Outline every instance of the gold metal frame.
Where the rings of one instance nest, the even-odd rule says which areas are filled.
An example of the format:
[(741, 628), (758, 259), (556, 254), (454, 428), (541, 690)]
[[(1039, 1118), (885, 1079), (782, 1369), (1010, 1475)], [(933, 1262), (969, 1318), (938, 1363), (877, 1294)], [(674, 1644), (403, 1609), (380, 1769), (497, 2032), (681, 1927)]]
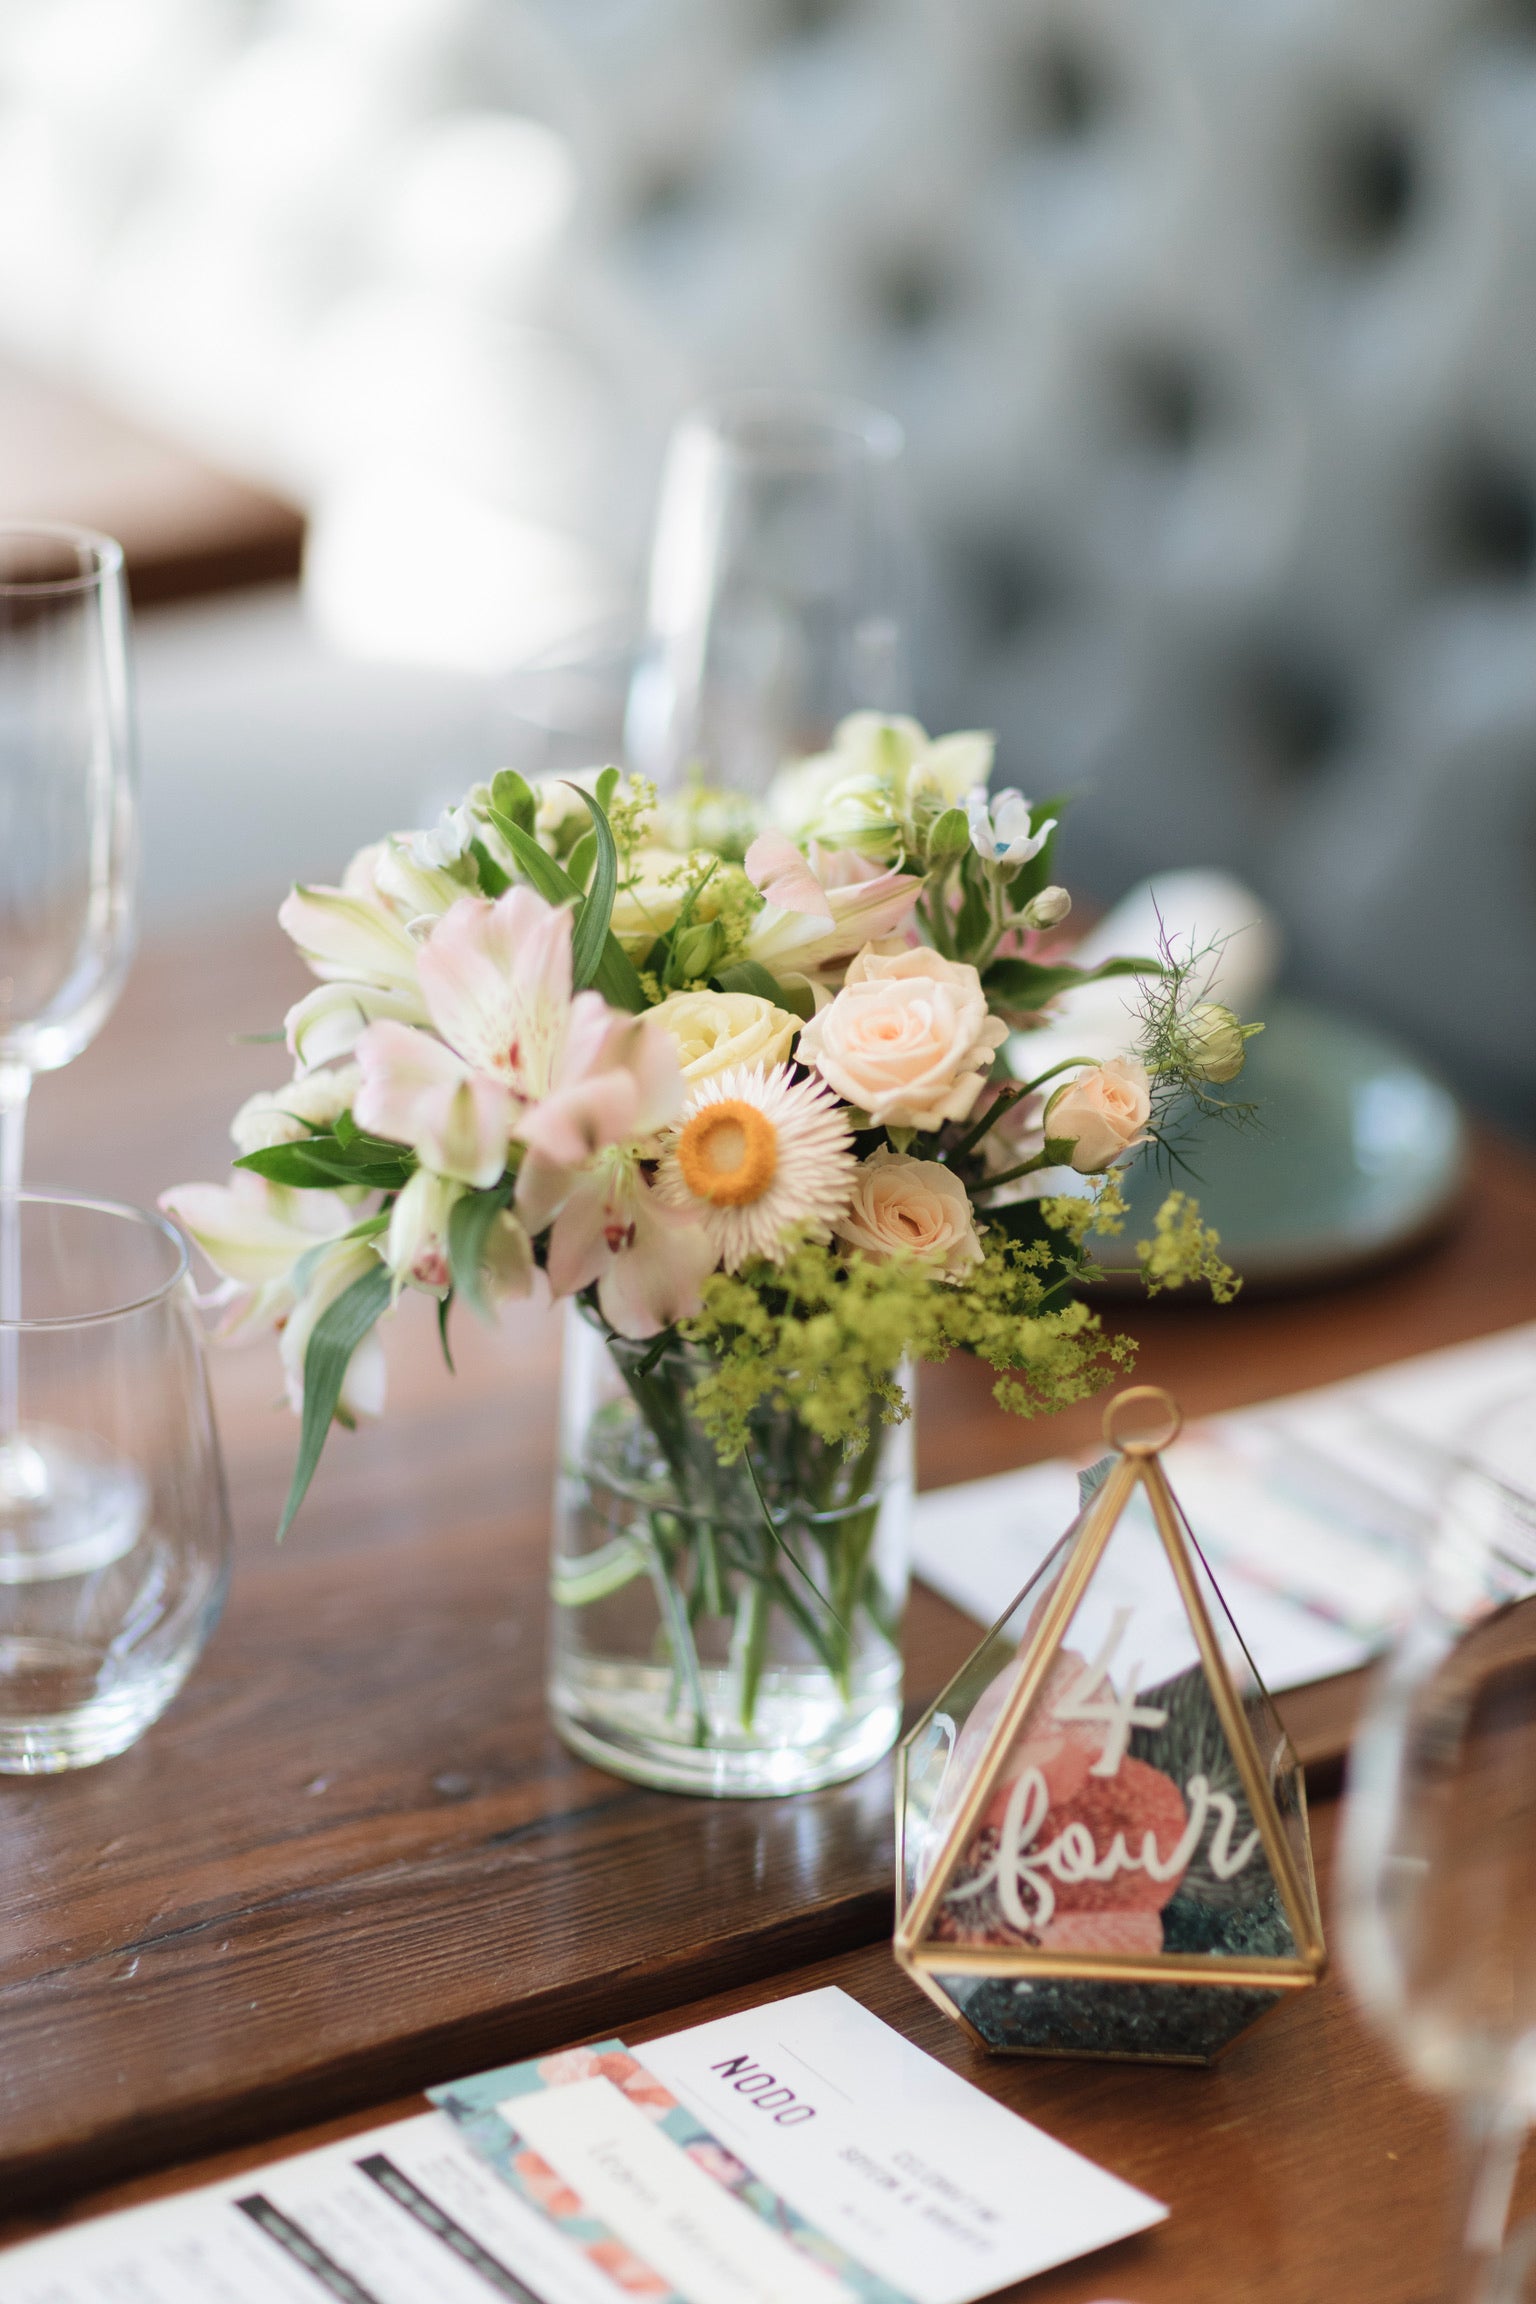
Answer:
[[(1297, 1862), (1243, 1703), (1235, 1690), (1189, 1554), (1199, 1548), (1180, 1511), (1159, 1457), (1180, 1430), (1181, 1416), (1170, 1396), (1156, 1387), (1134, 1387), (1117, 1395), (1104, 1412), (1104, 1433), (1120, 1456), (1079, 1523), (1011, 1693), (988, 1737), (940, 1849), (909, 1906), (905, 1897), (908, 1755), (945, 1704), (948, 1689), (930, 1705), (898, 1749), (896, 1796), (897, 1863), (895, 1957), (910, 1978), (981, 2046), (990, 2046), (942, 1987), (942, 1975), (1008, 1978), (1046, 1977), (1155, 1985), (1161, 1983), (1288, 1991), (1309, 1987), (1324, 1974), (1326, 1956), (1308, 1833), (1304, 1778), (1293, 1754), (1304, 1864)], [(1196, 1643), (1203, 1671), (1297, 1948), (1287, 1958), (1183, 1953), (1128, 1955), (1057, 1952), (1023, 1946), (969, 1946), (927, 1942), (933, 1916), (954, 1871), (972, 1844), (999, 1773), (1036, 1699), (1109, 1540), (1138, 1486), (1144, 1489)], [(955, 1678), (969, 1670), (996, 1636), (999, 1624), (982, 1640)], [(1151, 1432), (1136, 1433), (1132, 1420), (1150, 1414), (1157, 1420)], [(1204, 2063), (1205, 2058), (1173, 2054), (1146, 2060)], [(1079, 2053), (1069, 2049), (1004, 2049), (997, 2053)], [(1248, 1657), (1256, 1687), (1264, 1686)]]

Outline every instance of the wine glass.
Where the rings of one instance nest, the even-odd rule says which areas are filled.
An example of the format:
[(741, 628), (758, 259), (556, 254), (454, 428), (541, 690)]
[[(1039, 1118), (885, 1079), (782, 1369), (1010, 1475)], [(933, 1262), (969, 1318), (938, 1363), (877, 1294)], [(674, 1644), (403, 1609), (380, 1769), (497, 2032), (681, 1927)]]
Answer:
[(1456, 2264), (1446, 2293), (1459, 2304), (1482, 2304), (1500, 2248), (1521, 2147), (1536, 2106), (1536, 1393), (1527, 1392), (1488, 1411), (1447, 1460), (1436, 1525), (1418, 1603), (1378, 1679), (1352, 1750), (1341, 1849), (1341, 1935), (1356, 1995), (1422, 2085), (1454, 2098), (1460, 2111), (1463, 2167)]
[(0, 524), (0, 1584), (52, 1574), (59, 1559), (79, 1559), (81, 1545), (118, 1541), (121, 1499), (98, 1494), (98, 1470), (58, 1455), (55, 1441), (23, 1428), (18, 1395), (18, 1324), (23, 1314), (19, 1207), (27, 1101), (34, 1075), (69, 1063), (93, 1038), (119, 996), (134, 939), (137, 828), (122, 550), (110, 538), (60, 524)]
[(750, 389), (706, 402), (681, 419), (668, 450), (652, 553), (647, 632), (629, 694), (625, 741), (630, 764), (668, 790), (693, 773), (718, 786), (759, 795), (783, 760), (824, 749), (840, 717), (861, 706), (896, 712), (908, 706), (911, 554), (899, 475), (904, 439), (895, 418), (856, 401), (806, 393)]

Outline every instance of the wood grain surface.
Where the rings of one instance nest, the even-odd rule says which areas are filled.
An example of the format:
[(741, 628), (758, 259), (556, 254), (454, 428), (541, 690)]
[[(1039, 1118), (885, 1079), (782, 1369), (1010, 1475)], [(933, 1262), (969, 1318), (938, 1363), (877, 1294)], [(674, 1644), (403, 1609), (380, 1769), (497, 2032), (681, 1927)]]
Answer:
[[(811, 1798), (756, 1804), (684, 1802), (622, 1785), (567, 1756), (546, 1727), (541, 1690), (545, 1551), (556, 1381), (555, 1327), (547, 1312), (520, 1307), (495, 1337), (460, 1323), (456, 1382), (441, 1368), (425, 1305), (414, 1303), (390, 1333), (392, 1411), (384, 1424), (335, 1443), (283, 1550), (271, 1538), (295, 1443), (269, 1354), (259, 1348), (219, 1359), (215, 1382), (236, 1510), (237, 1560), (228, 1616), (183, 1696), (130, 1755), (70, 1778), (0, 1782), (0, 2202), (61, 2197), (127, 2172), (282, 2130), (590, 2030), (625, 2029), (659, 2008), (881, 1938), (890, 1924), (889, 1771)], [(147, 954), (99, 1046), (36, 1092), (30, 1175), (147, 1199), (169, 1181), (222, 1173), (228, 1114), (243, 1093), (278, 1076), (279, 1052), (230, 1039), (272, 1025), (304, 981), (273, 929), (232, 930), (195, 947)], [(1141, 1311), (1142, 1370), (1197, 1412), (1296, 1388), (1536, 1314), (1536, 1169), (1523, 1155), (1489, 1143), (1464, 1221), (1429, 1254), (1369, 1282), (1304, 1300)], [(957, 1362), (923, 1383), (920, 1478), (929, 1485), (1092, 1443), (1091, 1411), (1030, 1428), (994, 1408), (983, 1371)], [(917, 1595), (910, 1625), (910, 1695), (926, 1702), (971, 1643), (975, 1628), (929, 1595)]]
[[(1449, 2209), (1446, 2120), (1438, 2103), (1409, 2088), (1386, 2046), (1363, 2026), (1339, 1973), (1285, 2003), (1208, 2071), (984, 2057), (901, 1976), (881, 1944), (620, 2027), (630, 2043), (791, 1993), (835, 1983), (990, 2095), (1166, 2204), (1171, 2214), (1157, 2229), (1004, 2293), (1027, 2304), (1312, 2304), (1428, 2304), (1439, 2297)], [(83, 2197), (62, 2215), (0, 2222), (0, 2245), (88, 2215), (161, 2197), (427, 2108), (424, 2098), (389, 2102), (338, 2121)], [(1326, 1804), (1315, 1822), (1316, 1845), (1326, 1894), (1335, 1811)], [(1536, 2182), (1527, 2179), (1516, 2199), (1517, 2216), (1536, 2206)]]

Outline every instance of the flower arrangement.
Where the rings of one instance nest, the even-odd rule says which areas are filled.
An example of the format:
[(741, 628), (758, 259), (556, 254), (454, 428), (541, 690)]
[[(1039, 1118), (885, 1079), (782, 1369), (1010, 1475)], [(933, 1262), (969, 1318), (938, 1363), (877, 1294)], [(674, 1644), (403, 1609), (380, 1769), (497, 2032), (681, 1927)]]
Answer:
[[(183, 1186), (163, 1196), (221, 1276), (225, 1334), (273, 1327), (302, 1434), (283, 1528), (297, 1510), (330, 1428), (383, 1406), (378, 1320), (408, 1290), (435, 1297), (444, 1329), (458, 1298), (482, 1316), (543, 1280), (554, 1298), (575, 1298), (613, 1348), (675, 1483), (745, 1476), (776, 1540), (786, 1527), (767, 1490), (785, 1448), (828, 1451), (826, 1477), (870, 1448), (871, 1424), (905, 1415), (901, 1366), (968, 1348), (993, 1365), (1004, 1405), (1031, 1414), (1097, 1390), (1128, 1356), (1083, 1300), (1092, 1235), (1122, 1223), (1116, 1169), (1191, 1097), (1205, 1106), (1241, 1066), (1245, 1026), (1197, 996), (1199, 971), (1163, 952), (1082, 971), (1058, 950), (1070, 899), (1052, 879), (1055, 810), (988, 789), (993, 740), (975, 732), (931, 740), (915, 722), (860, 712), (842, 723), (829, 753), (785, 768), (762, 805), (699, 788), (667, 800), (615, 769), (536, 786), (509, 771), (476, 788), (432, 830), (391, 836), (355, 857), (339, 887), (296, 887), (278, 915), (319, 981), (285, 1019), (294, 1078), (236, 1114), (234, 1182)], [(1115, 973), (1141, 979), (1138, 1053), (1030, 1074), (1029, 1032), (1073, 986)], [(1234, 1285), (1192, 1201), (1172, 1192), (1141, 1255), (1149, 1286)], [(756, 1572), (782, 1606), (815, 1582), (777, 1540)], [(713, 1605), (724, 1589), (688, 1534), (679, 1540)], [(827, 1564), (848, 1611), (859, 1594)], [(684, 1402), (690, 1462), (678, 1462)]]

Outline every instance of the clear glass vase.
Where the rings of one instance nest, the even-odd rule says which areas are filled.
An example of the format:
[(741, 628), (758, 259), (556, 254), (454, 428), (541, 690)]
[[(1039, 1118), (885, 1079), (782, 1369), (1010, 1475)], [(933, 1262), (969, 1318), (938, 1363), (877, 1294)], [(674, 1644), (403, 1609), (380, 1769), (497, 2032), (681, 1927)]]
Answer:
[(724, 1466), (689, 1408), (692, 1389), (708, 1361), (696, 1346), (629, 1344), (607, 1334), (574, 1305), (568, 1313), (553, 1534), (550, 1702), (559, 1734), (582, 1758), (651, 1787), (719, 1796), (770, 1796), (840, 1782), (863, 1772), (893, 1745), (901, 1720), (900, 1626), (907, 1590), (913, 1422), (883, 1423), (874, 1404), (866, 1446), (849, 1451), (820, 1439), (784, 1411), (759, 1411), (747, 1457)]

